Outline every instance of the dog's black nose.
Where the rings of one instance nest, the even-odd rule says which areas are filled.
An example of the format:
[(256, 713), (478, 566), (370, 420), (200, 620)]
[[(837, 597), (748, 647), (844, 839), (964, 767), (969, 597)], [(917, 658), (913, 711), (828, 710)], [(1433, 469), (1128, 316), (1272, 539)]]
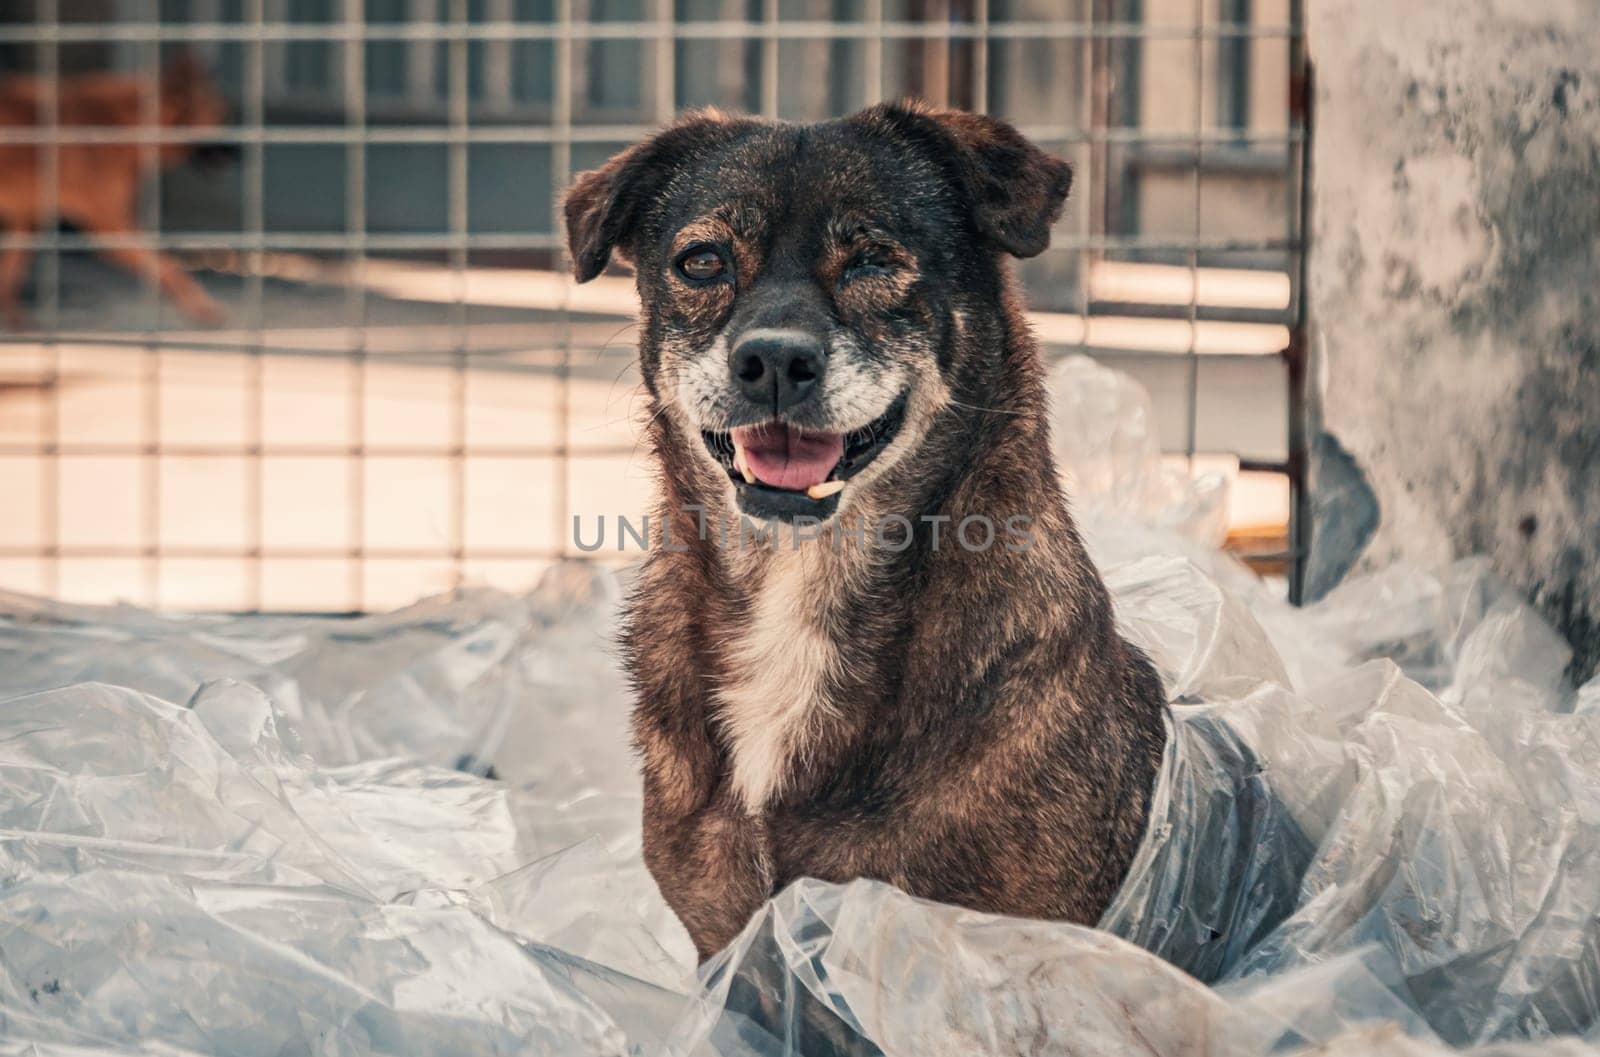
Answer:
[(733, 383), (746, 398), (761, 406), (771, 406), (776, 413), (798, 404), (813, 393), (825, 370), (826, 356), (821, 340), (803, 331), (783, 329), (759, 329), (747, 333), (736, 342), (730, 356), (730, 367)]
[(192, 153), (194, 160), (204, 167), (210, 168), (239, 162), (242, 157), (242, 147), (237, 143), (222, 143), (204, 142), (193, 146)]

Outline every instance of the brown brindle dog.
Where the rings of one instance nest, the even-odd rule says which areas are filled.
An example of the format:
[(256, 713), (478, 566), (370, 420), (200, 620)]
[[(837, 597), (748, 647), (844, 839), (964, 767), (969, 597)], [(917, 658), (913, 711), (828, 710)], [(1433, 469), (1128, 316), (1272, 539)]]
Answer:
[(1094, 923), (1119, 887), (1141, 837), (1165, 738), (1162, 687), (1148, 660), (1116, 632), (1109, 597), (1075, 529), (1050, 455), (1040, 354), (1027, 329), (1005, 257), (1042, 253), (1069, 189), (1071, 171), (997, 119), (885, 104), (841, 120), (806, 127), (701, 111), (578, 178), (564, 202), (570, 252), (580, 282), (598, 276), (613, 253), (633, 261), (642, 308), (640, 353), (661, 477), (650, 552), (633, 595), (625, 643), (638, 698), (633, 728), (644, 771), (644, 858), (704, 959), (730, 942), (767, 898), (798, 877), (882, 879), (916, 895), (986, 911)]
[[(0, 231), (8, 239), (31, 236), (62, 218), (90, 235), (124, 236), (138, 234), (136, 218), (139, 188), (152, 162), (163, 168), (174, 167), (202, 148), (192, 143), (164, 143), (153, 150), (138, 142), (139, 130), (148, 120), (140, 78), (121, 74), (99, 73), (64, 77), (58, 85), (58, 118), (68, 137), (56, 150), (56, 187), (53, 212), (45, 179), (47, 146), (31, 144), (0, 144)], [(223, 122), (229, 110), (201, 62), (186, 54), (163, 69), (155, 112), (162, 128), (210, 128)], [(223, 311), (176, 260), (149, 247), (108, 244), (103, 254), (135, 274), (153, 280), (185, 314), (200, 322), (219, 322)], [(0, 82), (0, 128), (43, 129), (48, 121), (48, 89), (38, 77), (14, 76)], [(14, 330), (27, 325), (18, 298), (31, 261), (31, 250), (13, 241), (0, 252), (0, 314)], [(71, 127), (128, 128), (127, 142), (70, 142)]]

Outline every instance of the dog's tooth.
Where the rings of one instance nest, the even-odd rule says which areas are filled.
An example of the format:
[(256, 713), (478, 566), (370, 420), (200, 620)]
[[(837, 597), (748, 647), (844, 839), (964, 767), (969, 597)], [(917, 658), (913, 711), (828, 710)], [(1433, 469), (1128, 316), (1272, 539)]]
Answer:
[(807, 490), (807, 495), (814, 500), (820, 500), (842, 491), (846, 487), (846, 482), (839, 480), (829, 480), (810, 486)]
[(747, 464), (743, 447), (735, 444), (734, 467), (743, 477), (747, 484), (755, 484), (757, 480), (756, 476)]

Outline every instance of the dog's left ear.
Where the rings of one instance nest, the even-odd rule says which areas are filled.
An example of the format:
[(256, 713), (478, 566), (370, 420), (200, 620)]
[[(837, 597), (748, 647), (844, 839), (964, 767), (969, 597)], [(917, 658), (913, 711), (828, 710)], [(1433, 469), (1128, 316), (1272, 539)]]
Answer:
[(600, 275), (614, 250), (627, 260), (634, 256), (635, 242), (647, 206), (655, 202), (684, 163), (698, 153), (730, 139), (753, 123), (745, 119), (732, 118), (712, 109), (687, 112), (676, 124), (610, 158), (601, 168), (579, 173), (563, 200), (567, 244), (577, 282), (584, 283)]
[(1066, 161), (1043, 152), (1006, 122), (983, 115), (902, 104), (903, 112), (915, 120), (927, 122), (938, 129), (944, 151), (967, 197), (978, 229), (1002, 250), (1020, 258), (1035, 257), (1049, 246), (1051, 226), (1058, 220), (1072, 184), (1072, 169)]

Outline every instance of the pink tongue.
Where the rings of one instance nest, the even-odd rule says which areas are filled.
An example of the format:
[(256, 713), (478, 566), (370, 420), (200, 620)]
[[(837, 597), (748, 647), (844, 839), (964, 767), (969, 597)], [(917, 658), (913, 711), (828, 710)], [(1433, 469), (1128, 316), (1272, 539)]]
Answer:
[(762, 483), (775, 488), (800, 491), (824, 481), (843, 455), (843, 435), (808, 432), (803, 434), (794, 427), (770, 424), (760, 427), (741, 427), (733, 430), (733, 439), (738, 446), (744, 449), (746, 465)]

